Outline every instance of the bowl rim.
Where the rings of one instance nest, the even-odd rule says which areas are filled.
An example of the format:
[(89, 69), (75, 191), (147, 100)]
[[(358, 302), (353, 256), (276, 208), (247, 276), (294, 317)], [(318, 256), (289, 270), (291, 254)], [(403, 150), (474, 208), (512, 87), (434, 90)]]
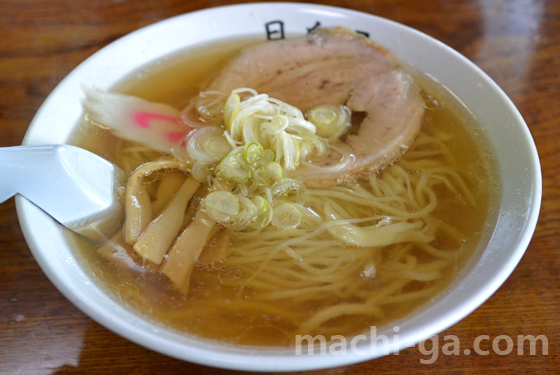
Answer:
[[(467, 301), (449, 308), (436, 320), (427, 319), (422, 327), (408, 327), (406, 322), (400, 327), (410, 328), (408, 335), (409, 341), (392, 342), (391, 350), (400, 350), (415, 342), (424, 340), (456, 323), (477, 308), (497, 290), (512, 272), (522, 257), (530, 241), (537, 223), (542, 195), (542, 180), (539, 160), (535, 145), (526, 123), (512, 102), (493, 80), (465, 57), (441, 42), (419, 31), (393, 21), (370, 14), (332, 6), (301, 3), (274, 2), (228, 5), (204, 9), (172, 17), (144, 27), (113, 42), (91, 56), (70, 73), (52, 92), (38, 111), (27, 132), (23, 144), (33, 144), (39, 142), (35, 133), (40, 118), (45, 116), (46, 109), (74, 78), (75, 72), (91, 65), (102, 55), (133, 38), (138, 38), (182, 21), (189, 21), (222, 11), (246, 13), (262, 11), (268, 14), (276, 11), (289, 13), (322, 12), (369, 20), (376, 24), (388, 25), (425, 41), (466, 66), (490, 88), (498, 94), (505, 107), (516, 120), (515, 124), (523, 136), (522, 140), (531, 158), (533, 197), (521, 233), (516, 239), (516, 245), (495, 274), (485, 280), (488, 284), (480, 285)], [(326, 368), (351, 364), (379, 357), (382, 352), (363, 355), (353, 353), (345, 356), (295, 356), (292, 349), (280, 350), (255, 350), (208, 342), (203, 339), (182, 338), (171, 333), (163, 338), (159, 337), (152, 331), (145, 331), (117, 316), (115, 312), (106, 308), (94, 305), (80, 291), (81, 286), (69, 284), (67, 279), (57, 273), (57, 267), (45, 248), (43, 241), (36, 233), (36, 227), (52, 220), (24, 198), (17, 196), (16, 201), (18, 215), (25, 238), (36, 260), (47, 276), (60, 292), (87, 315), (110, 330), (138, 344), (158, 352), (180, 359), (200, 364), (228, 369), (262, 371), (296, 371)], [(488, 262), (496, 261), (490, 258)]]

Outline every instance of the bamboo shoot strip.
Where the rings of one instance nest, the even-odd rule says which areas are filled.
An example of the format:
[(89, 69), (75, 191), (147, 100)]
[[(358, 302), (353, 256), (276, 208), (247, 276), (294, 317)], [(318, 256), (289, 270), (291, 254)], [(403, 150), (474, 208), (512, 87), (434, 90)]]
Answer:
[(231, 231), (229, 228), (225, 228), (218, 232), (215, 236), (204, 248), (198, 260), (204, 264), (210, 264), (217, 261), (224, 259), (226, 255), (226, 252), (229, 247), (231, 243)]
[(152, 210), (155, 215), (159, 215), (163, 209), (176, 192), (178, 191), (186, 179), (186, 175), (180, 171), (176, 171), (167, 173), (160, 182), (157, 191), (156, 196), (156, 200), (152, 204)]
[(208, 186), (205, 184), (200, 186), (191, 199), (191, 202), (188, 206), (184, 216), (183, 221), (180, 228), (186, 228), (194, 220), (196, 213), (200, 207), (201, 201), (208, 193)]
[(179, 286), (177, 286), (180, 293), (184, 295), (188, 294), (190, 287), (190, 279), (194, 268), (194, 264), (193, 262), (193, 267), (191, 267), (183, 279), (183, 284)]
[(142, 178), (160, 170), (173, 169), (177, 169), (186, 172), (190, 172), (190, 167), (188, 164), (175, 161), (160, 161), (145, 164), (136, 169), (129, 179), (126, 189), (125, 196), (125, 209), (126, 213), (125, 228), (125, 241), (133, 246), (148, 224), (153, 220), (152, 205), (147, 191), (142, 185)]
[(147, 259), (156, 264), (161, 264), (164, 256), (173, 242), (179, 231), (186, 208), (192, 196), (199, 187), (200, 183), (190, 175), (175, 195), (168, 203), (161, 214), (153, 221), (148, 226), (139, 238), (137, 242), (134, 246), (134, 250), (145, 259)]
[(149, 195), (145, 187), (140, 184), (136, 184), (127, 188), (129, 191), (125, 199), (125, 208), (126, 212), (124, 240), (130, 245), (134, 245), (139, 237), (146, 227), (153, 219), (152, 207)]
[(97, 252), (110, 262), (124, 269), (131, 270), (135, 270), (139, 271), (142, 267), (137, 263), (135, 262), (134, 257), (138, 257), (134, 252), (131, 246), (124, 241), (123, 230), (119, 230), (114, 236), (99, 248), (98, 247)]
[(168, 276), (173, 283), (182, 291), (188, 291), (188, 286), (191, 272), (197, 259), (208, 240), (209, 235), (215, 223), (204, 214), (198, 211), (195, 220), (185, 229), (174, 244), (161, 268), (161, 272)]

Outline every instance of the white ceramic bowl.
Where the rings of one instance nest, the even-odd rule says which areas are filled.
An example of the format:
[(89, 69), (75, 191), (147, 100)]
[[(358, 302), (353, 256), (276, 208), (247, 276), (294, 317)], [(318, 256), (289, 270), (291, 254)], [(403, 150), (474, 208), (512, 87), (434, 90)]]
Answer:
[[(83, 96), (80, 85), (84, 83), (107, 88), (149, 63), (175, 52), (233, 36), (260, 35), (266, 40), (265, 24), (281, 20), (286, 35), (302, 34), (319, 22), (324, 26), (345, 26), (364, 32), (398, 56), (433, 77), (453, 92), (474, 114), (493, 146), (499, 169), (502, 192), (498, 221), (487, 247), (478, 251), (451, 288), (432, 304), (399, 323), (398, 342), (391, 332), (377, 332), (390, 336), (391, 342), (383, 349), (392, 351), (423, 340), (449, 327), (470, 313), (494, 293), (510, 274), (521, 258), (528, 245), (536, 224), (541, 200), (541, 178), (539, 160), (533, 140), (522, 117), (502, 90), (482, 71), (460, 54), (431, 37), (400, 24), (364, 13), (324, 6), (287, 3), (248, 4), (208, 9), (172, 18), (141, 29), (110, 44), (85, 61), (63, 80), (40, 108), (25, 137), (24, 144), (50, 144), (65, 143), (80, 117), (82, 110), (80, 100)], [(344, 365), (371, 359), (383, 354), (382, 348), (363, 341), (358, 342), (357, 348), (361, 353), (349, 351), (347, 355), (295, 355), (293, 349), (278, 350), (250, 349), (219, 344), (182, 334), (153, 323), (120, 304), (97, 285), (91, 275), (80, 266), (64, 232), (53, 220), (25, 199), (18, 197), (17, 204), (19, 218), (26, 239), (37, 261), (49, 278), (66, 297), (92, 318), (109, 329), (143, 346), (180, 359), (222, 368), (263, 371), (282, 371), (316, 369)], [(280, 22), (268, 24), (271, 37), (280, 37)]]

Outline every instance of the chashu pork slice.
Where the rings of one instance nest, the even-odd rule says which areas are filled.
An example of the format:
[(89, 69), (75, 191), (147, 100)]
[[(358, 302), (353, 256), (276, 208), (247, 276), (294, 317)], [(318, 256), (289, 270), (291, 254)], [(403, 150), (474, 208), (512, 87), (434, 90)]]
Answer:
[[(333, 143), (334, 149), (325, 157), (317, 158), (305, 163), (292, 173), (293, 177), (302, 180), (310, 187), (334, 185), (354, 180), (371, 172), (379, 170), (398, 160), (411, 144), (419, 130), (424, 111), (424, 106), (419, 89), (411, 77), (400, 68), (396, 59), (388, 51), (364, 37), (347, 28), (320, 29), (308, 36), (267, 43), (245, 49), (225, 66), (209, 85), (208, 89), (229, 94), (234, 88), (249, 87), (295, 106), (305, 113), (316, 106), (324, 104), (346, 105), (361, 123), (353, 125), (353, 130), (340, 141)], [(342, 168), (331, 168), (341, 160), (341, 152), (350, 154), (353, 161)]]

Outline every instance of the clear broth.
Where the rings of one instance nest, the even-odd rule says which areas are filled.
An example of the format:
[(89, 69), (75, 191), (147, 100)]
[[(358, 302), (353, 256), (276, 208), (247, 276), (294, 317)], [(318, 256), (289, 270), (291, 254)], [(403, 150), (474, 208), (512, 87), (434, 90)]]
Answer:
[[(239, 298), (237, 289), (221, 284), (221, 278), (236, 277), (234, 270), (223, 269), (219, 265), (197, 266), (193, 272), (191, 289), (187, 297), (176, 293), (164, 276), (150, 273), (137, 276), (119, 269), (97, 254), (94, 244), (76, 238), (76, 247), (79, 255), (103, 285), (118, 299), (143, 315), (174, 329), (201, 337), (239, 345), (278, 346), (294, 346), (294, 329), (281, 318), (262, 311), (250, 311), (229, 308), (233, 299)], [(466, 108), (442, 87), (427, 77), (409, 68), (422, 87), (427, 109), (421, 128), (428, 133), (444, 132), (453, 135), (452, 154), (469, 169), (468, 183), (479, 195), (479, 203), (474, 208), (459, 204), (451, 198), (442, 197), (434, 214), (440, 221), (453, 223), (462, 229), (470, 253), (445, 270), (444, 280), (431, 296), (406, 303), (396, 303), (386, 307), (386, 315), (383, 319), (368, 317), (357, 319), (353, 316), (336, 318), (332, 320), (346, 319), (350, 322), (348, 330), (337, 334), (348, 336), (369, 330), (369, 326), (382, 326), (403, 318), (422, 307), (453, 282), (475, 250), (483, 246), (495, 221), (495, 205), (499, 192), (489, 146), (484, 139), (484, 135)], [(152, 101), (166, 103), (181, 109), (198, 91), (205, 81), (242, 47), (255, 43), (250, 39), (225, 42), (173, 56), (132, 75), (116, 86), (117, 91)], [(113, 161), (115, 149), (120, 142), (109, 132), (83, 122), (72, 139), (73, 143)], [(312, 310), (314, 306), (300, 306), (288, 300), (274, 301), (275, 306), (288, 311), (306, 308)], [(426, 286), (419, 281), (407, 286), (407, 292)], [(439, 247), (445, 248), (446, 244), (436, 241)]]

